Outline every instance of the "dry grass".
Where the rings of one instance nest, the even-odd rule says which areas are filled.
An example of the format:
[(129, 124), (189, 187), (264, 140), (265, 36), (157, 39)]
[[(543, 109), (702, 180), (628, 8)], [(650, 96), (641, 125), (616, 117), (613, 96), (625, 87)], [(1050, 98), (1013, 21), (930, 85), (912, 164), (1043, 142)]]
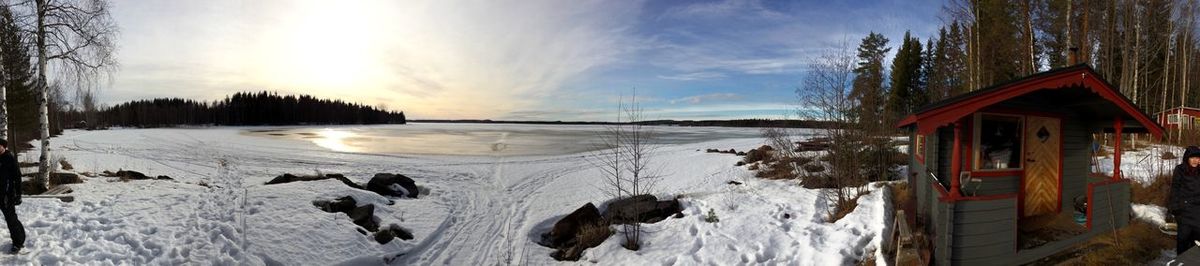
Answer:
[(1147, 185), (1131, 184), (1132, 195), (1131, 200), (1134, 203), (1145, 204), (1149, 204), (1161, 206), (1167, 206), (1167, 199), (1170, 191), (1172, 176), (1170, 175), (1161, 175), (1154, 179), (1153, 183)]
[(66, 170), (69, 171), (74, 169), (72, 165), (64, 159), (62, 159), (58, 162), (61, 166), (62, 170)]
[(801, 167), (804, 171), (811, 173), (815, 173), (824, 172), (826, 169), (823, 165), (819, 164), (806, 164)]
[(793, 165), (807, 168), (807, 166), (813, 159), (806, 157), (786, 157), (780, 158), (770, 157), (770, 160), (762, 160), (762, 165), (758, 167), (755, 176), (760, 178), (780, 180), (783, 179), (793, 179), (797, 178)]
[(1196, 129), (1192, 130), (1185, 130), (1181, 132), (1174, 130), (1168, 130), (1167, 139), (1168, 143), (1176, 145), (1183, 146), (1195, 145), (1200, 144), (1200, 129)]
[(771, 164), (765, 165), (764, 167), (760, 167), (758, 171), (755, 174), (756, 177), (767, 179), (773, 179), (777, 180), (782, 179), (793, 179), (797, 177), (794, 173), (794, 170), (791, 165), (792, 164), (782, 161)]
[(748, 163), (753, 163), (767, 160), (771, 160), (773, 149), (771, 146), (764, 145), (756, 149), (752, 149), (746, 153), (744, 157), (743, 162)]
[(856, 265), (861, 266), (875, 266), (876, 264), (875, 252), (870, 252), (864, 256), (863, 260), (857, 262)]
[(1180, 158), (1173, 153), (1168, 151), (1167, 152), (1163, 152), (1160, 158), (1164, 160), (1173, 160), (1178, 159)]
[(577, 237), (578, 241), (583, 245), (583, 248), (589, 248), (597, 246), (603, 242), (615, 232), (607, 225), (603, 224), (598, 225), (594, 224), (584, 225), (578, 232)]
[(862, 196), (869, 193), (868, 192), (864, 192), (837, 203), (832, 212), (829, 212), (826, 220), (830, 223), (834, 223), (850, 213), (854, 211), (858, 204), (858, 199)]
[(892, 201), (894, 207), (898, 209), (901, 206), (907, 206), (912, 199), (913, 195), (908, 183), (906, 182), (899, 182), (895, 183), (889, 183), (887, 184), (890, 188), (892, 192)]
[(1170, 236), (1163, 234), (1153, 225), (1133, 219), (1129, 225), (1118, 230), (1115, 237), (1112, 233), (1103, 234), (1083, 244), (1078, 248), (1081, 256), (1074, 260), (1062, 263), (1068, 265), (1143, 265), (1159, 257), (1162, 250), (1174, 248), (1174, 239)]

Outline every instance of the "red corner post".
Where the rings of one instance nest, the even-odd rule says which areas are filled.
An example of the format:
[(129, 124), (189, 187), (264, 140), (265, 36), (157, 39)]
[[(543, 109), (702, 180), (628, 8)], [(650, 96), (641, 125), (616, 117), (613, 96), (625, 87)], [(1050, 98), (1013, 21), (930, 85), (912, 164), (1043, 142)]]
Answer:
[(954, 141), (952, 149), (951, 161), (951, 172), (949, 176), (950, 180), (949, 197), (953, 199), (957, 199), (961, 196), (960, 187), (959, 174), (961, 171), (962, 158), (961, 156), (962, 122), (954, 122)]
[(1114, 158), (1113, 162), (1114, 166), (1112, 180), (1118, 180), (1122, 179), (1121, 167), (1122, 143), (1123, 119), (1118, 116), (1114, 122), (1114, 135), (1115, 139)]

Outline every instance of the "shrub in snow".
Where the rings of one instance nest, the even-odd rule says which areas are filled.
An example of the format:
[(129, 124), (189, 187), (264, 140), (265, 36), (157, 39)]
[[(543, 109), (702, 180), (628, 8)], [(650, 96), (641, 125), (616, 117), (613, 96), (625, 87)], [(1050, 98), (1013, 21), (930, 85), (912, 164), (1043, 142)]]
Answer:
[(815, 173), (824, 172), (826, 168), (822, 165), (818, 164), (807, 164), (802, 166), (802, 169), (810, 173)]
[(710, 210), (706, 215), (704, 219), (706, 222), (710, 223), (714, 223), (719, 222), (719, 218), (717, 216), (715, 212), (715, 209), (710, 208)]

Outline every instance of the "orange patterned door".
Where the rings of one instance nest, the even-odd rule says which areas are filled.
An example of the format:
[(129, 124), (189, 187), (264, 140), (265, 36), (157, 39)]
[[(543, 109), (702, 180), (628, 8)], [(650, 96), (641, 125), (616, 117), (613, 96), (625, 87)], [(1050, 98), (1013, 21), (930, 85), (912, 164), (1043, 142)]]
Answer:
[(1061, 161), (1061, 123), (1059, 119), (1046, 117), (1027, 116), (1024, 136), (1025, 142), (1024, 185), (1024, 200), (1023, 217), (1033, 216), (1043, 214), (1053, 214), (1057, 212), (1060, 205), (1060, 173), (1059, 168)]

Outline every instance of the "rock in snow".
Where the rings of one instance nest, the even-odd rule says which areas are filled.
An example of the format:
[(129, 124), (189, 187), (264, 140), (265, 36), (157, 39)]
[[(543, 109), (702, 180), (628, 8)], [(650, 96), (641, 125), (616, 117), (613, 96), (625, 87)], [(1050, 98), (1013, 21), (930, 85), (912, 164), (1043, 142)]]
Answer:
[(682, 208), (678, 200), (672, 199), (673, 200), (658, 201), (657, 198), (651, 195), (638, 195), (609, 203), (603, 215), (606, 220), (613, 224), (644, 223), (655, 223), (682, 212)]
[(581, 228), (587, 225), (601, 224), (603, 222), (597, 208), (592, 203), (588, 203), (556, 222), (552, 230), (542, 235), (542, 244), (548, 247), (555, 248), (562, 248), (570, 245), (577, 239), (575, 239)]
[[(410, 198), (417, 198), (419, 190), (412, 179), (403, 175), (398, 174), (378, 173), (367, 184), (366, 189), (377, 193), (384, 196), (390, 196), (401, 197), (406, 196)], [(392, 185), (399, 185), (402, 189), (397, 189)]]
[[(583, 251), (589, 248), (597, 246), (603, 242), (610, 233), (597, 208), (590, 202), (557, 221), (552, 230), (542, 235), (541, 245), (557, 249), (550, 255), (557, 260), (577, 261), (581, 256)], [(602, 232), (597, 235), (597, 230)]]
[(326, 174), (322, 176), (298, 176), (288, 173), (276, 177), (265, 183), (267, 185), (287, 183), (299, 181), (312, 181), (330, 179), (335, 179), (352, 188), (362, 189), (362, 186), (353, 182), (341, 174)]

